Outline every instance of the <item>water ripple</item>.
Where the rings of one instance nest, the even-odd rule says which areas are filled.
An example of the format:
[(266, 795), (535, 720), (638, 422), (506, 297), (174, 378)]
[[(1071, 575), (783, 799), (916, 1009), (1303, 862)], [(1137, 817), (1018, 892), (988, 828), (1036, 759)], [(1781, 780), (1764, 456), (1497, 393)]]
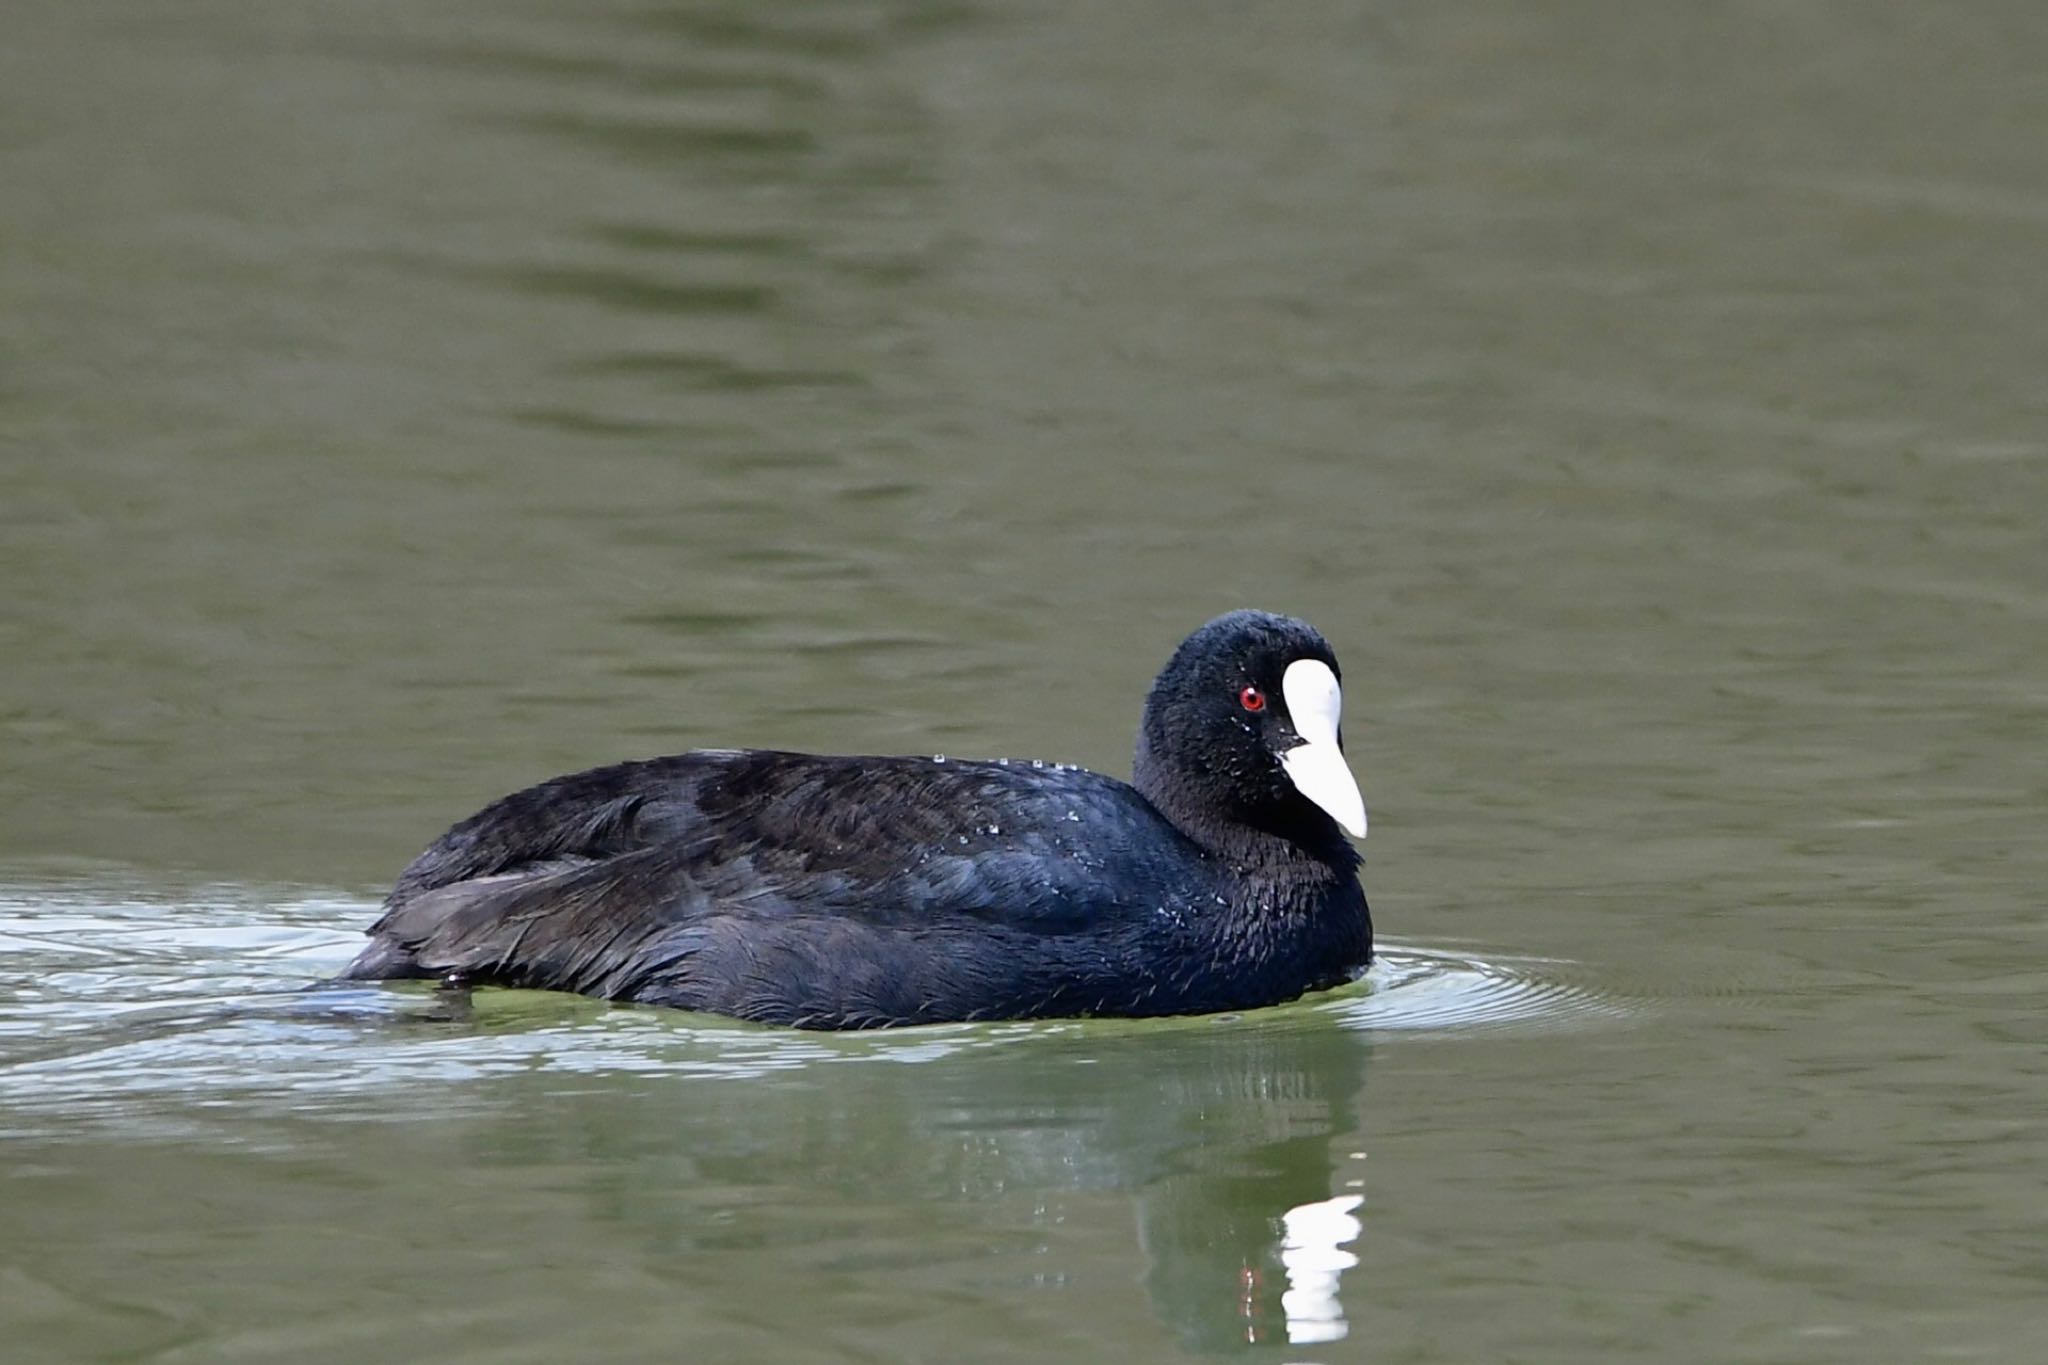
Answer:
[(1585, 969), (1563, 960), (1521, 957), (1484, 957), (1383, 941), (1368, 979), (1369, 993), (1319, 1002), (1318, 1008), (1355, 1028), (1374, 1031), (1452, 1034), (1484, 1029), (1573, 1026), (1628, 1015), (1632, 1008), (1612, 994), (1572, 980)]
[[(1270, 1011), (1213, 1019), (943, 1025), (878, 1034), (805, 1034), (659, 1010), (616, 1008), (580, 997), (521, 991), (441, 992), (425, 986), (320, 985), (353, 954), (376, 906), (363, 899), (216, 888), (172, 899), (63, 890), (0, 890), (0, 941), (9, 969), (0, 999), (0, 1133), (96, 1119), (181, 1132), (224, 1104), (276, 1114), (345, 1105), (404, 1113), (422, 1085), (447, 1086), (510, 1073), (646, 1074), (747, 1080), (835, 1062), (916, 1064), (1051, 1037), (1254, 1026), (1280, 1034), (1339, 1025), (1372, 1034), (1451, 1037), (1482, 1030), (1580, 1025), (1627, 1012), (1617, 1000), (1575, 980), (1572, 964), (1543, 960), (1486, 958), (1405, 944), (1386, 945), (1368, 978), (1350, 988)], [(446, 1091), (437, 1103), (463, 1104), (461, 1094)]]

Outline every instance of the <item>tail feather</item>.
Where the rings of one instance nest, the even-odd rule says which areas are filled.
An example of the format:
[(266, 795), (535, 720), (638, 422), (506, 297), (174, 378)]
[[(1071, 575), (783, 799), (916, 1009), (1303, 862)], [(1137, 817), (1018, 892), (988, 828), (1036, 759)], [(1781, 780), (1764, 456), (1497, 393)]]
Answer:
[(446, 885), (407, 896), (394, 895), (383, 917), (370, 928), (371, 942), (340, 975), (347, 980), (433, 978), (457, 973), (476, 982), (577, 991), (614, 997), (627, 994), (653, 966), (674, 961), (694, 940), (687, 921), (705, 909), (701, 892), (677, 879), (650, 850), (599, 863), (555, 863)]

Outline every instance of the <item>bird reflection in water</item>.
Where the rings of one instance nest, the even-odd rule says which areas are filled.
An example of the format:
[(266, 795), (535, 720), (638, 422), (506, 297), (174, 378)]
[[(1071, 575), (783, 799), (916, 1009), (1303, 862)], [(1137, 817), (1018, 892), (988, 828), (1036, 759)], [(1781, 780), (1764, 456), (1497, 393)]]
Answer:
[[(1044, 1293), (1095, 1292), (1119, 1275), (1113, 1222), (1119, 1202), (1136, 1218), (1135, 1254), (1152, 1312), (1185, 1349), (1204, 1355), (1335, 1341), (1348, 1333), (1343, 1274), (1358, 1263), (1363, 1092), (1372, 1045), (1323, 1009), (1308, 1005), (1235, 1017), (933, 1030), (836, 1038), (737, 1028), (646, 1030), (665, 1050), (633, 1079), (565, 1093), (545, 1071), (503, 1081), (506, 1101), (520, 1116), (520, 1160), (605, 1172), (592, 1213), (637, 1241), (682, 1284), (716, 1276), (721, 1307), (733, 1311), (811, 1263), (897, 1265), (906, 1274), (1036, 1285)], [(1016, 1279), (977, 1259), (1026, 1254)], [(941, 1228), (963, 1239), (941, 1252), (930, 1236)], [(494, 1162), (506, 1159), (503, 1133), (487, 1138)], [(896, 1242), (906, 1219), (920, 1229), (912, 1244)]]
[(1345, 1195), (1289, 1209), (1282, 1219), (1281, 1259), (1287, 1270), (1288, 1287), (1280, 1299), (1289, 1343), (1310, 1344), (1342, 1339), (1349, 1331), (1338, 1292), (1342, 1272), (1358, 1265), (1357, 1255), (1343, 1248), (1362, 1233), (1362, 1225), (1355, 1213), (1364, 1203), (1362, 1195)]
[(1105, 1132), (1105, 1153), (1115, 1157), (1138, 1204), (1141, 1245), (1149, 1261), (1146, 1282), (1156, 1310), (1191, 1350), (1214, 1352), (1254, 1344), (1311, 1344), (1344, 1338), (1349, 1328), (1339, 1292), (1343, 1273), (1359, 1262), (1351, 1246), (1362, 1233), (1355, 1144), (1368, 1048), (1362, 1039), (1310, 1011), (1222, 1021), (1167, 1037), (1123, 1036), (1116, 1048), (1097, 1051), (1096, 1085), (1125, 1092), (1119, 1111), (1152, 1112), (1145, 1134)]

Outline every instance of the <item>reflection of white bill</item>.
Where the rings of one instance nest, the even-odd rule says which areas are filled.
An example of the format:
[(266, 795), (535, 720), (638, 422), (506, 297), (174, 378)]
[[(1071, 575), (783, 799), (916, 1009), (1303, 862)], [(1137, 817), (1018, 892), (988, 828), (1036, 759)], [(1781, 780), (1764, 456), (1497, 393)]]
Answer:
[(1281, 1256), (1289, 1286), (1281, 1300), (1290, 1343), (1307, 1344), (1334, 1341), (1347, 1336), (1348, 1326), (1337, 1294), (1341, 1272), (1357, 1265), (1357, 1256), (1341, 1248), (1361, 1234), (1362, 1225), (1353, 1212), (1363, 1204), (1362, 1195), (1346, 1195), (1293, 1207), (1284, 1214)]

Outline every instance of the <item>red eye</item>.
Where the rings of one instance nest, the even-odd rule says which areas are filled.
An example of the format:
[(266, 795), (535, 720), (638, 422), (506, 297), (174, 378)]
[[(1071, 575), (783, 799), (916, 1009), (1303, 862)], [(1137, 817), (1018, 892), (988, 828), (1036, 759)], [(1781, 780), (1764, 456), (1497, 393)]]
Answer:
[(1261, 690), (1254, 686), (1245, 686), (1239, 694), (1239, 701), (1245, 711), (1256, 713), (1262, 711), (1266, 705), (1266, 699)]

